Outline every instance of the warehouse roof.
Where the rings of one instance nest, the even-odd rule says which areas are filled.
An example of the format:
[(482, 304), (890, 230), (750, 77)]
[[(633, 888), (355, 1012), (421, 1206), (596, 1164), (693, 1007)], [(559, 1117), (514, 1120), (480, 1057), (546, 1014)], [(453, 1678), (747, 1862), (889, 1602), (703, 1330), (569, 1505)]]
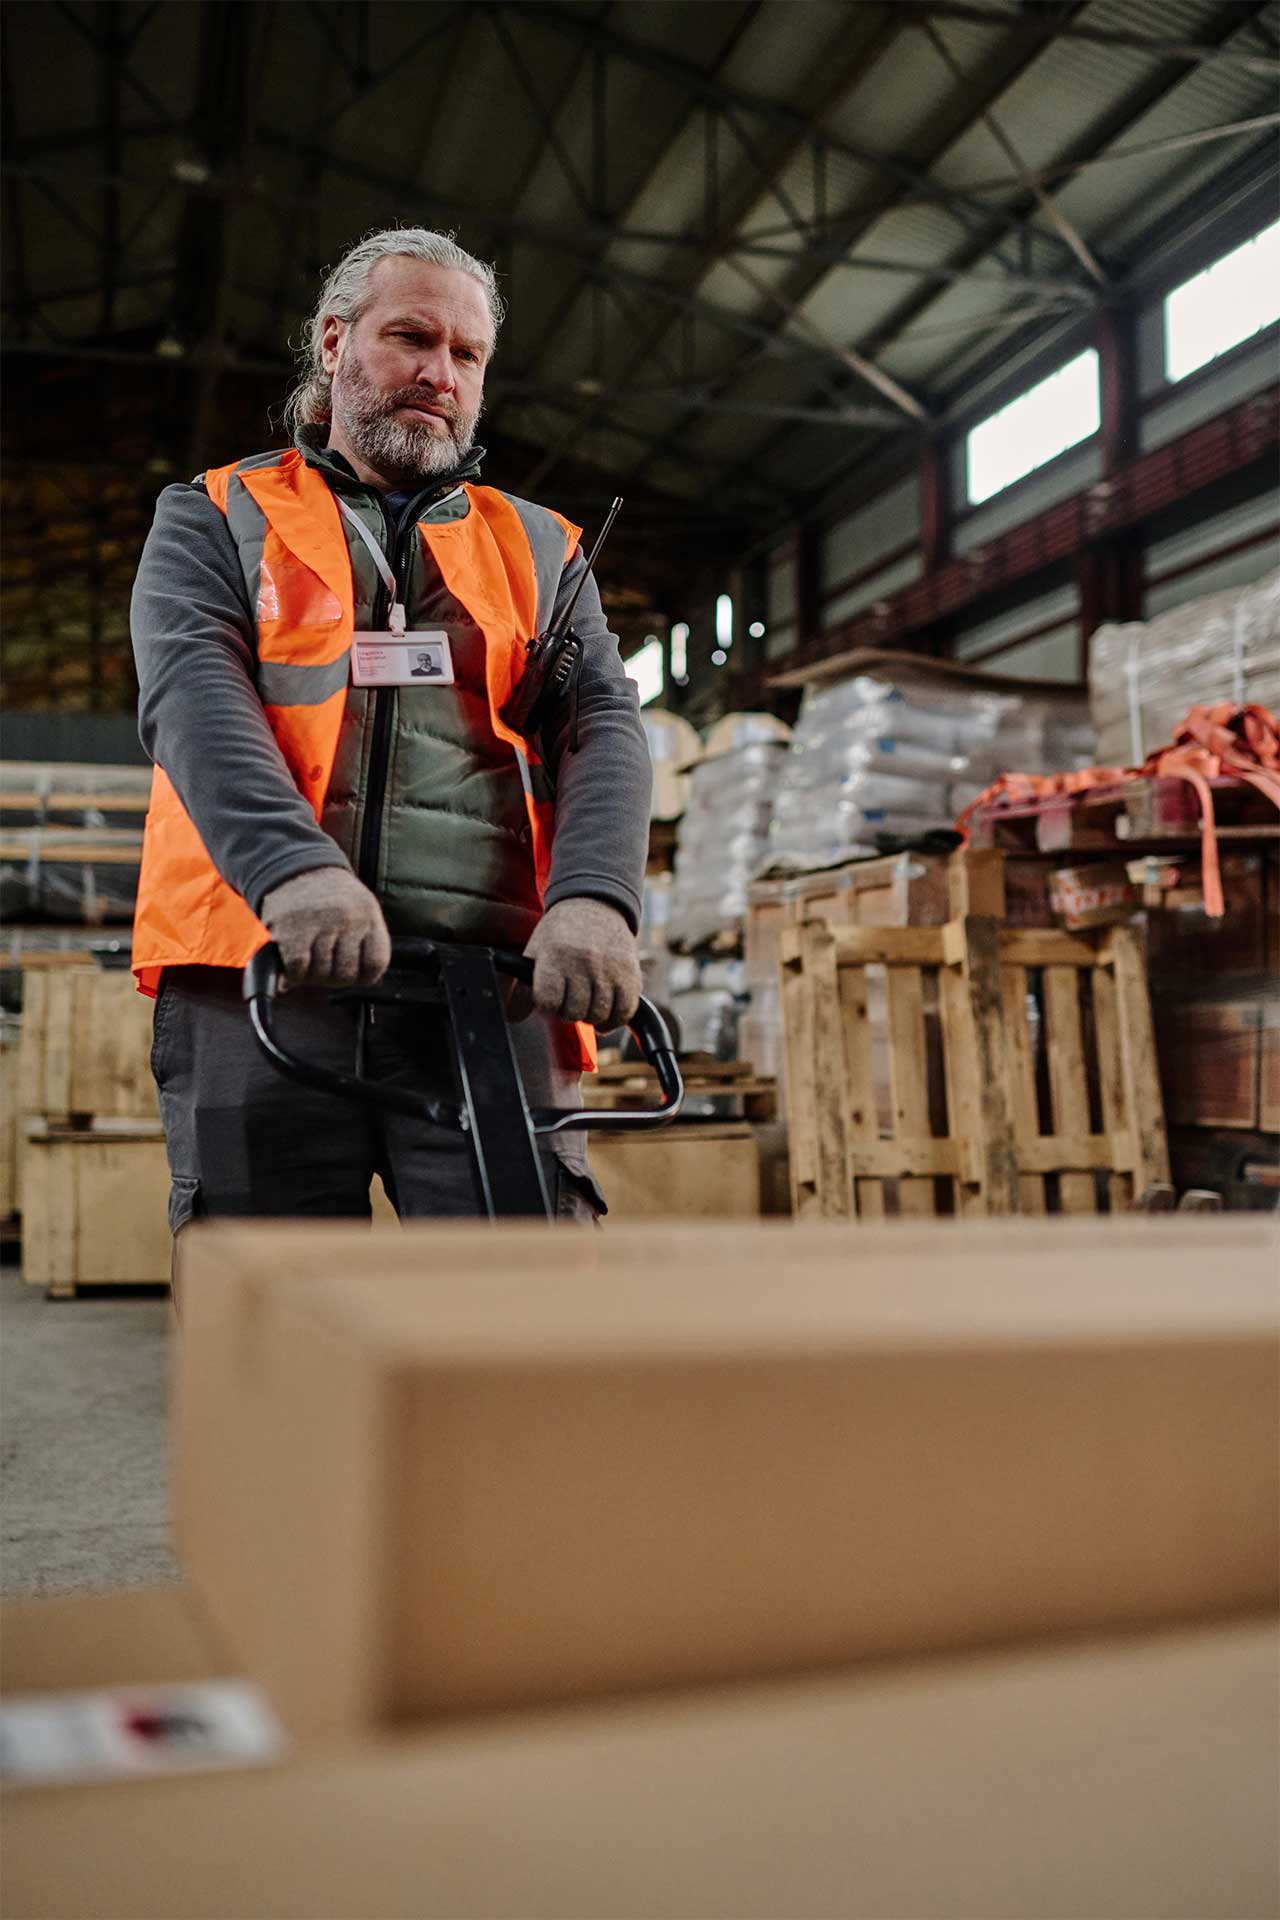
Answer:
[(1280, 11), (1268, 0), (1081, 0), (1017, 7), (1000, 0), (550, 0), (406, 7), (381, 0), (185, 4), (81, 0), (5, 10), (6, 348), (10, 393), (6, 557), (35, 609), (44, 572), (42, 527), (69, 540), (77, 580), (114, 611), (157, 485), (270, 442), (299, 327), (324, 269), (363, 231), (398, 220), (443, 226), (498, 265), (511, 311), (490, 378), (484, 440), (500, 454), (503, 483), (590, 518), (615, 486), (627, 495), (636, 610), (660, 594), (663, 564), (685, 566), (694, 527), (710, 552), (849, 486), (868, 462), (971, 406), (983, 387), (1123, 293), (1159, 236), (1264, 177), (1273, 168)]

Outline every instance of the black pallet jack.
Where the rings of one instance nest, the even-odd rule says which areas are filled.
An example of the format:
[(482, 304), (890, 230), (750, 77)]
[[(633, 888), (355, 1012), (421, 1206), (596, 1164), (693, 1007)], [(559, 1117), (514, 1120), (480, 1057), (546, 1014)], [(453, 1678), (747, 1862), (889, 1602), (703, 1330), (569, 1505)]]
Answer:
[(659, 1010), (643, 997), (630, 1027), (644, 1059), (655, 1070), (661, 1098), (658, 1106), (636, 1110), (530, 1110), (513, 1051), (499, 976), (531, 983), (534, 964), (523, 956), (492, 948), (401, 937), (393, 941), (392, 965), (377, 986), (335, 992), (334, 1001), (370, 1005), (443, 1007), (447, 1012), (459, 1102), (433, 1098), (365, 1077), (360, 1070), (350, 1073), (323, 1068), (285, 1050), (275, 1030), (274, 1004), (285, 972), (279, 950), (272, 942), (257, 951), (244, 972), (243, 991), (255, 1035), (277, 1068), (311, 1087), (430, 1121), (467, 1135), (484, 1204), (489, 1218), (555, 1217), (544, 1177), (537, 1140), (570, 1129), (600, 1132), (659, 1128), (675, 1118), (684, 1103), (684, 1087), (671, 1038)]

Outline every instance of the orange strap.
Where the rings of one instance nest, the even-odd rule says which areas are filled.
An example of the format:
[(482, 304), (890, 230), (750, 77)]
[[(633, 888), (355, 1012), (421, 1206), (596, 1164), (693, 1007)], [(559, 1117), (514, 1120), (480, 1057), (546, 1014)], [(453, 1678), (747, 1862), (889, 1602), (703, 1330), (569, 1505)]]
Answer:
[(1093, 767), (1069, 773), (1049, 775), (1003, 774), (963, 810), (955, 824), (968, 841), (968, 822), (977, 810), (1004, 804), (1008, 806), (1130, 782), (1145, 777), (1181, 778), (1192, 785), (1201, 804), (1202, 876), (1206, 913), (1219, 919), (1225, 911), (1211, 781), (1226, 776), (1254, 786), (1280, 810), (1280, 721), (1264, 706), (1221, 703), (1207, 708), (1192, 706), (1169, 746), (1152, 751), (1141, 768)]

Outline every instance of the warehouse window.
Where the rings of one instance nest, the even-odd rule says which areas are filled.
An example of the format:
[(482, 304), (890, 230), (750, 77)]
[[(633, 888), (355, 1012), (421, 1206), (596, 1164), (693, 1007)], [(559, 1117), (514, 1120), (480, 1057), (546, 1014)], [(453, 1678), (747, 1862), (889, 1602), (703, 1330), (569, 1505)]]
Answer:
[(1174, 383), (1280, 318), (1280, 225), (1279, 221), (1187, 281), (1168, 295), (1164, 305), (1166, 378)]
[(973, 429), (966, 438), (967, 492), (970, 504), (979, 504), (1094, 433), (1100, 426), (1098, 355), (1090, 348)]
[(660, 638), (652, 637), (626, 663), (628, 677), (637, 685), (640, 705), (643, 706), (661, 697), (665, 686), (664, 651)]

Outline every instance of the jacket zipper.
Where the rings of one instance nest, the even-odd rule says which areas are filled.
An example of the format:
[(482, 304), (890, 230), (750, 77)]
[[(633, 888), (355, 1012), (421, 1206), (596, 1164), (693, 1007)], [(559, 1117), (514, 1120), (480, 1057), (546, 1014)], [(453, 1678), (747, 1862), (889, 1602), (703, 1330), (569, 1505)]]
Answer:
[[(380, 853), (383, 813), (390, 762), (396, 688), (374, 689), (374, 718), (357, 875), (371, 891), (377, 892), (377, 872)], [(416, 502), (391, 563), (398, 589), (407, 604), (407, 573), (410, 538), (416, 534), (421, 502)], [(389, 621), (390, 604), (384, 587), (380, 585), (377, 603), (380, 626)], [(384, 511), (383, 522), (390, 534)]]

